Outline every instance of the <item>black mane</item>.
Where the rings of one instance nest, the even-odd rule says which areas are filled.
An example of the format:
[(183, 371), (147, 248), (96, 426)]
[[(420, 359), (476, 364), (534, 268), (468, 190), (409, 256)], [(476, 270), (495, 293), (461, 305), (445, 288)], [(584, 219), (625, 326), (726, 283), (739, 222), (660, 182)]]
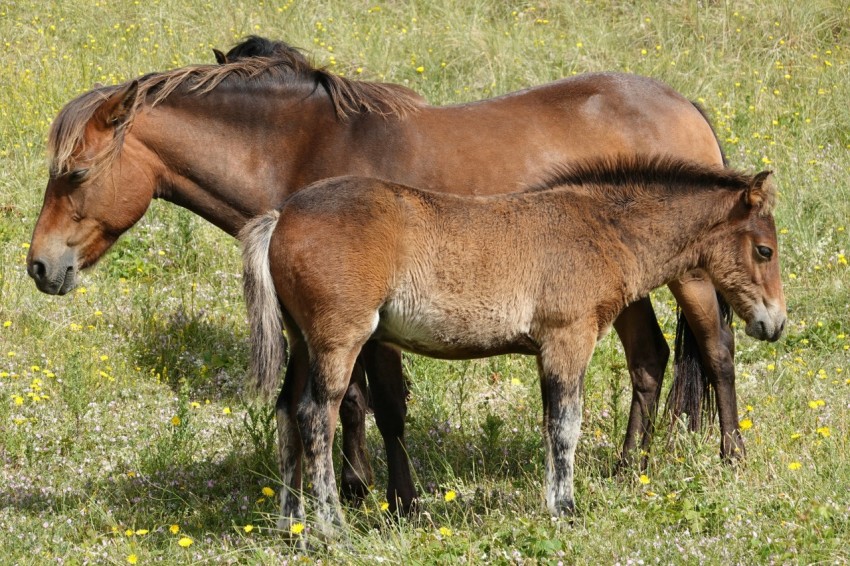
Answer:
[(295, 60), (300, 59), (305, 67), (310, 65), (307, 59), (300, 49), (279, 40), (272, 40), (255, 35), (251, 35), (241, 42), (230, 49), (225, 55), (228, 62), (232, 62), (251, 57), (264, 57), (269, 58)]

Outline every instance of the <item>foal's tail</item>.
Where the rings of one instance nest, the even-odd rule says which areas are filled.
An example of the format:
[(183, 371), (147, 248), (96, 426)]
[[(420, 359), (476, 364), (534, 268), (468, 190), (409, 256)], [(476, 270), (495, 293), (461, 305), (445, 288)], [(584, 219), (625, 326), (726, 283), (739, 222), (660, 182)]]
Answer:
[(265, 399), (274, 399), (280, 390), (280, 373), (286, 357), (286, 343), (282, 333), (283, 326), (281, 308), (271, 275), (269, 263), (269, 247), (272, 234), (279, 220), (279, 211), (272, 211), (252, 219), (240, 232), (239, 237), (243, 245), (243, 288), (248, 313), (251, 341), (251, 387), (257, 395)]

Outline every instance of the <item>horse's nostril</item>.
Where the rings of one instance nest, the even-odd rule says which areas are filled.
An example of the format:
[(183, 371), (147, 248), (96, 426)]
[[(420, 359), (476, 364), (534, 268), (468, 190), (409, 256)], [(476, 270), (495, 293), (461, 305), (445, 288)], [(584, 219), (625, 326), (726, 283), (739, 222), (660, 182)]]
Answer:
[(43, 280), (46, 274), (46, 266), (42, 261), (38, 260), (34, 260), (30, 265), (28, 271), (31, 277), (37, 281)]

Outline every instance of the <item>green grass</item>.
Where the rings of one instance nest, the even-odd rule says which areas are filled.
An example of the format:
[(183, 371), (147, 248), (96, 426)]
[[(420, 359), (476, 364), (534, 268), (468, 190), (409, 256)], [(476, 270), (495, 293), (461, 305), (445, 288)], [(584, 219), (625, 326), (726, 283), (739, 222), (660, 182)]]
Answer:
[[(766, 2), (448, 2), (242, 2), (226, 8), (196, 0), (147, 2), (57, 2), (20, 2), (0, 6), (0, 483), (0, 555), (5, 563), (125, 563), (134, 554), (139, 564), (201, 561), (270, 564), (297, 558), (274, 528), (275, 503), (261, 490), (278, 489), (268, 408), (251, 405), (243, 395), (247, 337), (236, 242), (183, 210), (158, 202), (83, 281), (83, 288), (65, 298), (40, 295), (25, 274), (24, 256), (46, 182), (44, 147), (48, 125), (63, 104), (98, 81), (108, 83), (195, 62), (214, 62), (210, 47), (225, 49), (247, 34), (258, 33), (302, 46), (315, 61), (347, 76), (406, 84), (437, 104), (475, 100), (586, 71), (624, 70), (658, 77), (707, 107), (732, 164), (745, 170), (775, 169), (782, 192), (777, 212), (789, 322), (787, 334), (778, 344), (757, 343), (738, 332), (738, 391), (749, 456), (745, 464), (729, 468), (718, 461), (718, 434), (658, 436), (642, 482), (638, 471), (610, 474), (624, 430), (630, 388), (619, 344), (612, 336), (601, 341), (588, 374), (583, 433), (577, 459), (578, 516), (553, 522), (543, 510), (539, 390), (532, 360), (514, 357), (449, 364), (410, 356), (405, 359), (413, 390), (408, 423), (410, 455), (423, 499), (419, 515), (398, 525), (387, 521), (380, 510), (385, 479), (383, 451), (371, 417), (368, 440), (379, 477), (375, 496), (361, 509), (348, 509), (351, 531), (345, 543), (315, 553), (327, 563), (456, 563), (636, 563), (849, 562), (850, 510), (850, 270), (849, 266), (850, 170), (850, 10), (839, 2), (778, 0)], [(665, 290), (653, 296), (666, 334), (674, 331), (674, 306)], [(177, 544), (184, 535), (194, 542), (186, 549)]]

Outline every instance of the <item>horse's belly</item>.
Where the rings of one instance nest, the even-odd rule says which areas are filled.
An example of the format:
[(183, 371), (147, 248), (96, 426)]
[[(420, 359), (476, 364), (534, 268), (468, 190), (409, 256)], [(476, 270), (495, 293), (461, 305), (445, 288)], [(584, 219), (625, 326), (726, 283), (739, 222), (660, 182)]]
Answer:
[(379, 325), (374, 337), (379, 340), (390, 342), (408, 351), (432, 357), (451, 359), (464, 359), (512, 353), (535, 354), (536, 348), (528, 333), (530, 318), (520, 309), (498, 304), (472, 305), (443, 305), (425, 301), (390, 301), (381, 309)]

